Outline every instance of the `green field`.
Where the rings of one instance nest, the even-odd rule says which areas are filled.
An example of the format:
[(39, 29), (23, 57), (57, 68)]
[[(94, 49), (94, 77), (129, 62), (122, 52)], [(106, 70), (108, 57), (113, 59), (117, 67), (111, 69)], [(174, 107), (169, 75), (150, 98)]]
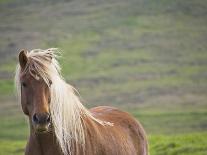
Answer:
[[(150, 147), (150, 154), (155, 155), (205, 155), (207, 151), (207, 143), (206, 136), (207, 138), (207, 133), (204, 129), (207, 121), (207, 112), (202, 111), (198, 112), (192, 112), (188, 111), (182, 112), (173, 112), (169, 113), (165, 112), (139, 112), (139, 110), (132, 110), (131, 113), (141, 121), (147, 131)], [(26, 142), (25, 140), (28, 134), (27, 124), (24, 118), (20, 115), (14, 117), (9, 117), (1, 119), (0, 136), (1, 137), (0, 144), (1, 155), (9, 154), (14, 155), (22, 154), (25, 146)]]
[(28, 134), (27, 122), (23, 115), (14, 95), (13, 81), (18, 51), (23, 48), (28, 49), (57, 47), (61, 49), (63, 55), (60, 59), (63, 74), (66, 80), (80, 91), (82, 102), (88, 107), (107, 105), (118, 107), (129, 112), (139, 119), (145, 128), (148, 134), (151, 155), (207, 155), (207, 43), (207, 2), (200, 0), (176, 0), (172, 1), (166, 0), (110, 0), (106, 1), (86, 0), (57, 1), (53, 0), (34, 1), (28, 0), (0, 0), (0, 98), (0, 155), (15, 155), (22, 154)]

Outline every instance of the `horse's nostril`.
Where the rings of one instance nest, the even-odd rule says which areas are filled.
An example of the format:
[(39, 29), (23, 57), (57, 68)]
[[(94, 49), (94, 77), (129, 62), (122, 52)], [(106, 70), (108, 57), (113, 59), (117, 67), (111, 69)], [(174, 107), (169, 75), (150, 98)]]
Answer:
[(46, 124), (50, 122), (50, 115), (47, 113), (41, 113), (39, 114), (37, 113), (33, 115), (33, 119), (32, 117), (34, 123), (39, 124)]
[(38, 114), (34, 114), (33, 116), (33, 120), (35, 123), (39, 123), (39, 121), (37, 115)]

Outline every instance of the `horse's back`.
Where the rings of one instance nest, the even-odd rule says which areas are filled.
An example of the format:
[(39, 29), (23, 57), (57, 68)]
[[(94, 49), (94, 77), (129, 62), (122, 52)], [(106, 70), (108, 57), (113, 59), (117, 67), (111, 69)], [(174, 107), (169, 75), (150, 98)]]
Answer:
[[(114, 124), (111, 126), (105, 126), (104, 130), (100, 125), (100, 128), (101, 132), (106, 132), (105, 135), (106, 135), (110, 135), (108, 137), (106, 136), (102, 139), (107, 143), (112, 146), (112, 150), (116, 150), (118, 148), (122, 150), (121, 152), (115, 152), (111, 154), (120, 154), (120, 153), (134, 155), (132, 154), (141, 155), (147, 155), (148, 153), (147, 148), (148, 146), (145, 132), (142, 126), (136, 119), (126, 112), (124, 112), (115, 108), (106, 106), (101, 106), (90, 109), (90, 110), (96, 118)], [(113, 142), (116, 143), (118, 139), (119, 140), (120, 144), (113, 144)]]

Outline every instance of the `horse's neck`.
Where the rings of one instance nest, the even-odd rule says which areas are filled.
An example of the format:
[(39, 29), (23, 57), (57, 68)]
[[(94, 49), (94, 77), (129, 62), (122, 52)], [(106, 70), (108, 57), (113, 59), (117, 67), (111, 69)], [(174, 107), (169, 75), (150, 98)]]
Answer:
[(44, 155), (62, 155), (60, 148), (57, 143), (56, 138), (53, 132), (46, 133), (42, 134), (38, 134), (34, 133), (31, 129), (29, 141), (26, 150), (26, 155)]

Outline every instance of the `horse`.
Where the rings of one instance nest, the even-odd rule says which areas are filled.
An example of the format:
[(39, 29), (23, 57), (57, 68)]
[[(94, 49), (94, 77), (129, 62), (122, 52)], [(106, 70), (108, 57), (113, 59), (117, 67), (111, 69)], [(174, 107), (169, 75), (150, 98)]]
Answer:
[(76, 89), (65, 81), (61, 74), (61, 68), (58, 61), (58, 57), (60, 56), (58, 49), (54, 48), (44, 50), (40, 49), (36, 49), (29, 51), (24, 50), (20, 51), (18, 58), (19, 62), (17, 66), (15, 78), (15, 83), (19, 100), (23, 113), (28, 116), (29, 128), (30, 128), (29, 135), (25, 150), (25, 155), (148, 155), (148, 144), (145, 131), (141, 124), (133, 117), (129, 114), (116, 108), (107, 106), (101, 106), (88, 109), (82, 104), (77, 93)]

